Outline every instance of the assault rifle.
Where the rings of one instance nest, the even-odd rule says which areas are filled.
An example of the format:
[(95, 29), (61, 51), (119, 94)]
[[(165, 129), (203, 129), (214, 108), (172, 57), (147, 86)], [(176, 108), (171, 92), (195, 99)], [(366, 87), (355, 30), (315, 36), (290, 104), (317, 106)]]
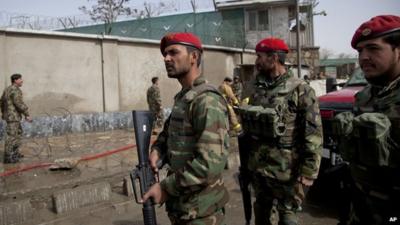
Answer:
[[(140, 184), (141, 199), (143, 196), (150, 188), (156, 181), (155, 176), (149, 164), (149, 148), (152, 129), (153, 124), (155, 117), (153, 113), (149, 111), (132, 111), (134, 128), (138, 154), (138, 158), (139, 162), (134, 171), (130, 174), (136, 202), (139, 204), (136, 187), (136, 180), (138, 180)], [(148, 199), (143, 205), (142, 211), (143, 215), (144, 225), (157, 225), (155, 212), (154, 203), (152, 199)]]
[(251, 178), (251, 174), (249, 170), (248, 169), (248, 165), (249, 151), (248, 153), (249, 136), (245, 134), (238, 136), (238, 142), (240, 162), (239, 173), (239, 182), (242, 195), (243, 204), (246, 223), (246, 225), (250, 225), (250, 223), (252, 215), (252, 206), (250, 186)]

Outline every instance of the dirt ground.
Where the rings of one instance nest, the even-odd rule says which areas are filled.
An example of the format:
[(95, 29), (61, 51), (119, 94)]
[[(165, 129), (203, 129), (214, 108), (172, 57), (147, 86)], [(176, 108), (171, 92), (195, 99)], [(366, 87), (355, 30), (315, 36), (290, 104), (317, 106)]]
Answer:
[[(143, 220), (141, 210), (141, 205), (136, 204), (133, 199), (129, 199), (116, 193), (113, 197), (113, 203), (88, 209), (81, 210), (78, 212), (71, 213), (63, 218), (61, 218), (42, 224), (61, 225), (143, 225)], [(230, 195), (230, 200), (226, 207), (226, 225), (243, 225), (245, 224), (240, 190), (236, 181), (236, 176), (237, 166), (229, 170), (225, 171), (225, 179)], [(332, 208), (318, 204), (306, 202), (303, 212), (299, 212), (300, 224), (307, 225), (336, 225), (338, 222), (336, 215)], [(161, 208), (156, 207), (157, 223), (161, 225), (170, 224), (163, 207)], [(251, 224), (254, 224), (253, 219)]]
[[(80, 163), (76, 168), (70, 171), (61, 171), (51, 172), (46, 168), (32, 170), (1, 178), (1, 193), (14, 191), (19, 188), (24, 192), (32, 191), (30, 189), (36, 188), (40, 191), (34, 193), (38, 196), (42, 196), (39, 186), (48, 187), (69, 179), (73, 183), (75, 179), (88, 179), (94, 176), (109, 174), (103, 178), (111, 183), (113, 192), (110, 202), (99, 204), (95, 206), (88, 207), (60, 215), (56, 215), (50, 210), (45, 207), (37, 207), (34, 220), (26, 224), (33, 225), (37, 224), (46, 225), (139, 225), (143, 224), (141, 205), (135, 203), (132, 197), (128, 197), (122, 194), (122, 180), (115, 181), (115, 174), (127, 175), (137, 162), (136, 150), (132, 149), (90, 161)], [(71, 134), (58, 137), (46, 138), (36, 138), (24, 139), (24, 144), (21, 151), (26, 155), (23, 161), (19, 166), (35, 163), (50, 162), (57, 158), (68, 157), (80, 157), (98, 153), (135, 143), (133, 130), (120, 130), (116, 131), (82, 134)], [(334, 225), (338, 224), (337, 213), (331, 202), (335, 197), (330, 193), (316, 187), (310, 190), (309, 195), (312, 196), (313, 192), (318, 193), (313, 196), (312, 201), (306, 201), (302, 210), (299, 214), (300, 224), (309, 225)], [(230, 194), (230, 200), (226, 207), (226, 225), (245, 225), (241, 194), (237, 180), (238, 163), (237, 158), (237, 145), (233, 139), (231, 145), (232, 158), (234, 163), (224, 173), (225, 182)], [(170, 224), (163, 207), (156, 207), (158, 224)], [(12, 166), (7, 165), (4, 169), (9, 170)], [(0, 142), (2, 155), (3, 142)], [(40, 199), (34, 203), (40, 205)]]

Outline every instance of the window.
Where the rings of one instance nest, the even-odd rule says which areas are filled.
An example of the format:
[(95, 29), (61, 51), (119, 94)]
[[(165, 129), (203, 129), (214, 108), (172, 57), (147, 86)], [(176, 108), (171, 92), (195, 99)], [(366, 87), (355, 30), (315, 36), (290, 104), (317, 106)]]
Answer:
[(261, 10), (263, 11), (258, 11), (258, 26), (259, 24), (258, 30), (268, 30), (268, 11), (266, 10)]
[(249, 12), (249, 30), (257, 30), (256, 21), (256, 17), (257, 15), (255, 11), (251, 11), (253, 12)]
[(248, 30), (253, 31), (261, 31), (268, 30), (269, 21), (268, 18), (268, 10), (254, 10), (252, 11), (248, 11)]

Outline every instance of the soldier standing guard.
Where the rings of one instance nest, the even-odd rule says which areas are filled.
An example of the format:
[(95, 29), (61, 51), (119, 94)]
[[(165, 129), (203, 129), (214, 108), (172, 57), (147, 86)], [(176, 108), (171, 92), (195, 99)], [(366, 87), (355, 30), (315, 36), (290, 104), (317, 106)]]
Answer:
[[(344, 159), (350, 162), (350, 169), (354, 184), (352, 195), (352, 202), (349, 225), (358, 225), (399, 224), (400, 220), (400, 17), (392, 15), (383, 15), (374, 17), (360, 26), (356, 31), (352, 39), (351, 46), (359, 52), (359, 64), (369, 84), (361, 91), (356, 94), (355, 113), (340, 114), (336, 117), (341, 123), (349, 125), (349, 138), (339, 144), (348, 144), (343, 148)], [(349, 118), (350, 123), (345, 123), (345, 117)]]
[(22, 128), (20, 122), (23, 114), (28, 122), (33, 122), (29, 115), (28, 108), (23, 100), (23, 96), (22, 92), (19, 88), (23, 85), (22, 75), (18, 74), (13, 74), (11, 77), (11, 85), (5, 89), (2, 95), (0, 104), (2, 115), (2, 119), (6, 121), (7, 125), (6, 129), (5, 150), (5, 154), (4, 163), (18, 163), (23, 156), (24, 155), (19, 152), (19, 148), (21, 144)]
[(296, 213), (300, 208), (304, 198), (303, 185), (310, 186), (317, 177), (321, 160), (322, 144), (322, 128), (318, 102), (313, 89), (303, 81), (294, 77), (291, 71), (287, 71), (284, 64), (288, 48), (283, 40), (275, 38), (267, 38), (256, 44), (256, 51), (257, 57), (255, 62), (258, 73), (253, 84), (254, 89), (250, 96), (249, 105), (241, 108), (240, 112), (245, 135), (250, 137), (249, 143), (247, 143), (249, 155), (248, 167), (252, 174), (252, 184), (255, 191), (256, 199), (254, 205), (255, 225), (277, 224), (278, 219), (280, 225), (297, 225), (298, 221)]
[(152, 86), (148, 88), (147, 93), (147, 101), (149, 108), (149, 110), (155, 114), (156, 118), (155, 124), (154, 128), (160, 128), (162, 127), (163, 119), (163, 113), (161, 101), (160, 90), (158, 86), (158, 82), (159, 78), (158, 77), (154, 77), (150, 80), (152, 81)]
[(165, 156), (170, 166), (169, 172), (166, 178), (159, 183), (154, 184), (143, 197), (144, 202), (151, 196), (157, 204), (166, 202), (166, 209), (172, 225), (225, 225), (224, 207), (230, 197), (222, 179), (222, 173), (227, 162), (229, 142), (227, 108), (226, 101), (216, 88), (208, 84), (200, 70), (202, 47), (199, 38), (190, 33), (171, 33), (162, 38), (160, 48), (163, 55), (168, 77), (177, 79), (182, 86), (182, 90), (176, 94), (171, 114), (164, 124), (163, 130), (159, 135), (156, 141), (152, 146), (149, 158), (151, 165), (155, 172), (159, 171), (156, 165), (157, 160)]

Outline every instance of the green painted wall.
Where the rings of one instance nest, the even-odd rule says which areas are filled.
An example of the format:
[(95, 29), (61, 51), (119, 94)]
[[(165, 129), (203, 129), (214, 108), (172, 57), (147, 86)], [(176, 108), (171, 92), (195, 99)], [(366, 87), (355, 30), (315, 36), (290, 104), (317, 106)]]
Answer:
[[(181, 32), (185, 31), (194, 33), (199, 36), (204, 44), (222, 46), (242, 48), (244, 45), (245, 40), (244, 33), (244, 11), (240, 9), (238, 10), (226, 10), (222, 12), (214, 12), (190, 13), (165, 16), (133, 20), (128, 21), (116, 22), (111, 25), (111, 31), (110, 35), (121, 36), (126, 37), (141, 38), (159, 40), (168, 32)], [(101, 34), (110, 28), (103, 25), (96, 25), (62, 30), (62, 31), (92, 34)]]

